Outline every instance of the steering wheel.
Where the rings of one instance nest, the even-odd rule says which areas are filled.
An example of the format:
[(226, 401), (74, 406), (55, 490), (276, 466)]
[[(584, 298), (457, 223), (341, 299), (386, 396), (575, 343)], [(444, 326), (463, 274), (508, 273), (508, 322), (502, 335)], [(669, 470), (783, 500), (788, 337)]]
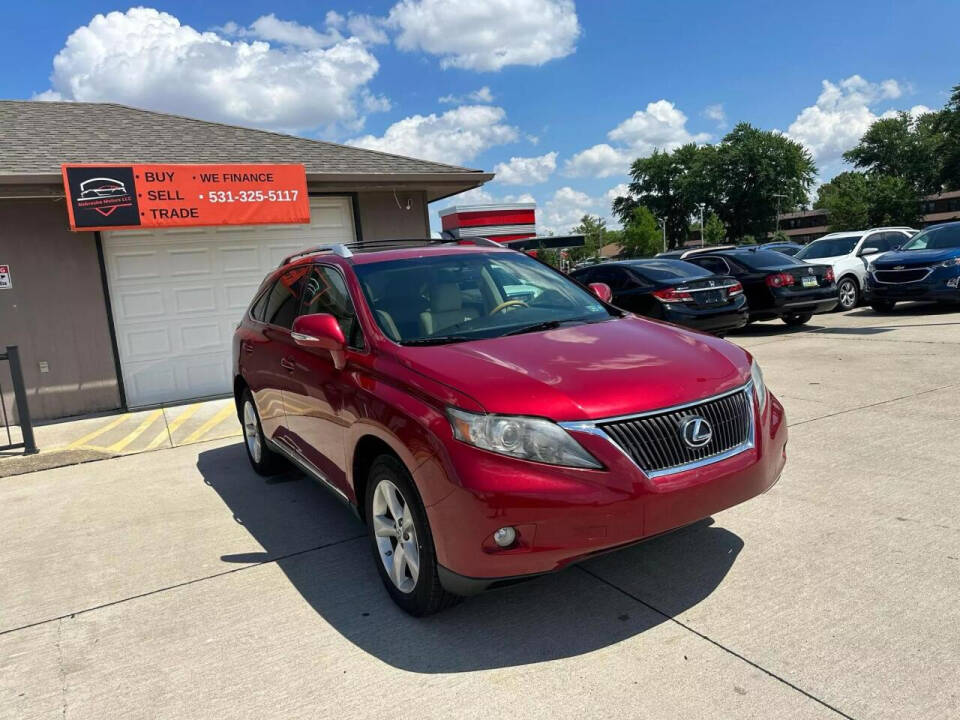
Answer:
[(489, 315), (493, 315), (507, 308), (517, 306), (530, 307), (527, 303), (522, 300), (516, 299), (513, 299), (502, 302), (490, 311)]

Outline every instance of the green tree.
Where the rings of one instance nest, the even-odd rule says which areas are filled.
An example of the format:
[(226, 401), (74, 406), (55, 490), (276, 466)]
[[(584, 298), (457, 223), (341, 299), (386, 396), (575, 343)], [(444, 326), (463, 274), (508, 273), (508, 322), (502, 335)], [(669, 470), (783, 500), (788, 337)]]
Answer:
[(708, 246), (715, 246), (723, 244), (726, 237), (726, 228), (716, 213), (710, 212), (706, 217), (704, 222), (703, 235), (704, 244)]
[(690, 218), (699, 199), (699, 192), (705, 174), (704, 149), (693, 144), (687, 144), (669, 153), (657, 150), (649, 157), (636, 159), (631, 166), (632, 181), (629, 186), (630, 196), (616, 198), (613, 203), (613, 211), (625, 226), (631, 222), (636, 209), (642, 206), (666, 221), (668, 240), (671, 247), (676, 247), (687, 238)]
[(816, 174), (816, 167), (810, 154), (802, 145), (776, 132), (760, 130), (747, 123), (739, 123), (722, 140), (716, 148), (716, 157), (711, 171), (717, 199), (713, 204), (714, 209), (726, 226), (730, 238), (741, 239), (747, 236), (764, 237), (775, 228), (777, 213), (792, 210), (806, 203)]
[(662, 234), (656, 218), (649, 208), (640, 206), (635, 208), (624, 224), (621, 243), (622, 253), (628, 257), (648, 257), (654, 255), (662, 250)]
[(916, 225), (920, 219), (919, 197), (915, 188), (905, 178), (886, 175), (850, 171), (839, 174), (829, 182), (820, 187), (815, 207), (827, 210), (831, 231), (854, 230), (887, 225)]
[(599, 250), (605, 243), (605, 238), (607, 231), (605, 218), (584, 215), (578, 225), (571, 229), (571, 234), (585, 236), (585, 245), (581, 248), (569, 248), (568, 257), (573, 263), (584, 259), (597, 256)]
[(939, 149), (940, 153), (939, 180), (941, 186), (947, 190), (955, 190), (960, 189), (960, 84), (953, 88), (951, 97), (944, 109), (937, 114), (933, 122), (933, 128), (940, 138)]
[(896, 116), (875, 121), (861, 138), (858, 145), (844, 154), (844, 159), (871, 175), (885, 175), (901, 178), (913, 186), (920, 195), (936, 192), (941, 189), (943, 133), (937, 130), (940, 113), (928, 113), (915, 118), (905, 111)]

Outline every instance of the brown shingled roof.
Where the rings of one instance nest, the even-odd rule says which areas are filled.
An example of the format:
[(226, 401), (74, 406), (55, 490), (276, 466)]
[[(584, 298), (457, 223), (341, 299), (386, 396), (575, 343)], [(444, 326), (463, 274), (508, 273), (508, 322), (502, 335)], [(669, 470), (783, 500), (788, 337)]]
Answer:
[(478, 185), (491, 177), (481, 171), (278, 133), (205, 121), (108, 103), (59, 102), (0, 100), (0, 175), (25, 176), (59, 174), (61, 163), (105, 162), (126, 163), (298, 163), (305, 165), (308, 175), (371, 175), (375, 176), (437, 174), (459, 175), (476, 173)]

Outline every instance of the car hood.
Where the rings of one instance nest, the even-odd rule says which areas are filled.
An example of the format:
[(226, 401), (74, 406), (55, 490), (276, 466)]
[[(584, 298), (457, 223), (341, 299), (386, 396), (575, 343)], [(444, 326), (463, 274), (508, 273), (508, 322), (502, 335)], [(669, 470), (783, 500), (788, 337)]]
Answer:
[(960, 256), (960, 249), (955, 248), (951, 249), (939, 249), (904, 251), (891, 251), (885, 253), (874, 261), (875, 267), (885, 269), (900, 265), (908, 266), (928, 265), (940, 262)]
[(597, 419), (652, 410), (702, 399), (740, 386), (749, 380), (749, 356), (744, 350), (721, 339), (658, 322), (631, 316), (599, 323), (576, 325), (548, 331), (440, 346), (402, 348), (400, 360), (412, 370), (454, 388), (476, 400), (487, 412), (539, 416), (559, 421)]

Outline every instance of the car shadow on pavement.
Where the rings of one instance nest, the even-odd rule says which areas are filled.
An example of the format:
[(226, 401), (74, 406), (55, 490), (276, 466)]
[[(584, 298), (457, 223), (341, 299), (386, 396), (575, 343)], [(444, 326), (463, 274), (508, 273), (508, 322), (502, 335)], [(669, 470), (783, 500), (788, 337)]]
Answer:
[[(428, 618), (411, 618), (396, 607), (380, 583), (362, 523), (325, 489), (293, 470), (278, 482), (265, 481), (250, 469), (241, 443), (202, 451), (197, 464), (206, 484), (219, 494), (235, 521), (243, 525), (264, 549), (263, 553), (230, 554), (228, 547), (220, 559), (224, 562), (255, 563), (275, 561), (302, 597), (332, 628), (362, 650), (399, 669), (422, 673), (448, 673), (517, 666), (565, 658), (606, 648), (659, 625), (708, 597), (730, 570), (744, 544), (738, 536), (708, 520), (552, 575), (473, 597), (456, 606)], [(652, 607), (603, 578), (607, 570), (626, 586), (648, 588), (657, 601)], [(262, 605), (269, 612), (269, 597)]]

